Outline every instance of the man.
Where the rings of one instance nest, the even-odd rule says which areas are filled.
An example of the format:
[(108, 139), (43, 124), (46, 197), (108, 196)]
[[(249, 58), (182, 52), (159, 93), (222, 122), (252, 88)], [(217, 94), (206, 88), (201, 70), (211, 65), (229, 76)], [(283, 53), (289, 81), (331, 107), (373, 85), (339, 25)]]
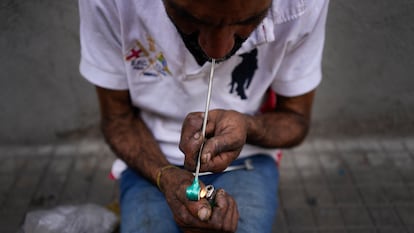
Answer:
[[(314, 92), (321, 79), (321, 64), (328, 0), (117, 0), (80, 0), (81, 35), (82, 55), (80, 69), (82, 75), (96, 86), (101, 112), (103, 133), (107, 141), (118, 157), (129, 166), (122, 174), (120, 183), (121, 197), (121, 232), (270, 232), (277, 207), (277, 167), (273, 157), (279, 148), (287, 148), (300, 144), (308, 131)], [(201, 170), (216, 173), (200, 177), (201, 185), (212, 184), (218, 189), (213, 206), (204, 198), (198, 201), (191, 201), (186, 196), (186, 189), (193, 181), (197, 155), (203, 141), (201, 133), (211, 59), (217, 60), (205, 141), (201, 155)], [(259, 112), (269, 90), (276, 94), (277, 106), (269, 111)], [(255, 169), (223, 172), (227, 167), (242, 164), (248, 157), (252, 162)]]

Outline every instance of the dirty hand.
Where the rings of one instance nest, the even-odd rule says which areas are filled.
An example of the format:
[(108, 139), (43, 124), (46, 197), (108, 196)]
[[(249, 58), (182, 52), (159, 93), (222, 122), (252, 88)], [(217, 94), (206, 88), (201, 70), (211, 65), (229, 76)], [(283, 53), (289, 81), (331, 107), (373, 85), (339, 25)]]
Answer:
[[(246, 116), (238, 112), (230, 110), (214, 110), (209, 111), (206, 132), (206, 139), (201, 156), (201, 164), (200, 171), (220, 172), (226, 169), (238, 156), (242, 148), (246, 141), (247, 135), (247, 123)], [(182, 129), (180, 144), (180, 150), (184, 153), (185, 157), (184, 165), (186, 169), (194, 171), (196, 166), (198, 152), (201, 146), (203, 138), (201, 133), (204, 113), (198, 112), (188, 114), (184, 121)]]
[[(191, 172), (181, 169), (169, 169), (165, 171), (164, 170), (160, 184), (161, 189), (164, 193), (168, 204), (173, 213), (175, 221), (182, 230), (187, 233), (194, 232), (234, 232), (236, 231), (239, 214), (235, 200), (222, 189), (217, 190), (214, 207), (211, 206), (207, 199), (203, 198), (198, 201), (191, 201), (186, 198), (186, 188), (192, 184), (194, 177)], [(200, 182), (200, 187), (206, 186)]]
[(222, 189), (218, 189), (215, 199), (215, 204), (212, 210), (212, 214), (209, 220), (191, 226), (188, 225), (181, 228), (186, 233), (204, 233), (215, 232), (232, 233), (236, 232), (239, 216), (237, 205), (234, 199)]

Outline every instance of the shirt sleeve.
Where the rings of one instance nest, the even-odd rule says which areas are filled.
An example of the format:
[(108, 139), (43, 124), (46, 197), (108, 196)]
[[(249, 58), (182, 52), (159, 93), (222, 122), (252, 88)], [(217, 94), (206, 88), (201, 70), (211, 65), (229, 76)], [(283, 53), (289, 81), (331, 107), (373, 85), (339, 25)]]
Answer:
[(116, 1), (94, 0), (79, 0), (80, 27), (81, 58), (79, 67), (81, 75), (95, 85), (110, 89), (120, 90), (124, 90), (128, 89), (128, 85), (123, 57), (121, 37), (121, 28), (116, 5)]
[(304, 94), (316, 88), (322, 79), (322, 57), (324, 45), (326, 16), (327, 16), (328, 0), (323, 1), (314, 1), (314, 5), (297, 21), (295, 23), (293, 35), (287, 44), (284, 58), (272, 84), (272, 89), (278, 94), (289, 97)]

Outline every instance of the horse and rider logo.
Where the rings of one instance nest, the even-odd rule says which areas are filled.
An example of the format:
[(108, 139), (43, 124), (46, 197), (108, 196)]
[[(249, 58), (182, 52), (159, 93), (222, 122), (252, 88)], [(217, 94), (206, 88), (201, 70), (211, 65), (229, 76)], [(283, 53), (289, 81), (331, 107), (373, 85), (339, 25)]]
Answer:
[(251, 52), (242, 54), (240, 56), (242, 59), (241, 63), (237, 65), (233, 71), (230, 86), (230, 94), (236, 91), (238, 96), (243, 100), (247, 99), (246, 91), (249, 87), (254, 76), (254, 74), (258, 67), (257, 62), (257, 49), (253, 49)]

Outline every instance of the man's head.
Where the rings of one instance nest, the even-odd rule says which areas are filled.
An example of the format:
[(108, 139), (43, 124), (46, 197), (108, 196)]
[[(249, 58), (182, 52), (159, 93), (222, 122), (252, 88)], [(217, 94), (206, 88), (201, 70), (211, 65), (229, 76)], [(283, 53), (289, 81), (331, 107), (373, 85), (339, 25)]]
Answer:
[(205, 61), (211, 58), (221, 60), (226, 59), (233, 55), (241, 46), (241, 45), (261, 22), (266, 15), (271, 5), (272, 0), (172, 0), (164, 0), (164, 4), (168, 15), (177, 28), (190, 51), (197, 56), (204, 56)]

